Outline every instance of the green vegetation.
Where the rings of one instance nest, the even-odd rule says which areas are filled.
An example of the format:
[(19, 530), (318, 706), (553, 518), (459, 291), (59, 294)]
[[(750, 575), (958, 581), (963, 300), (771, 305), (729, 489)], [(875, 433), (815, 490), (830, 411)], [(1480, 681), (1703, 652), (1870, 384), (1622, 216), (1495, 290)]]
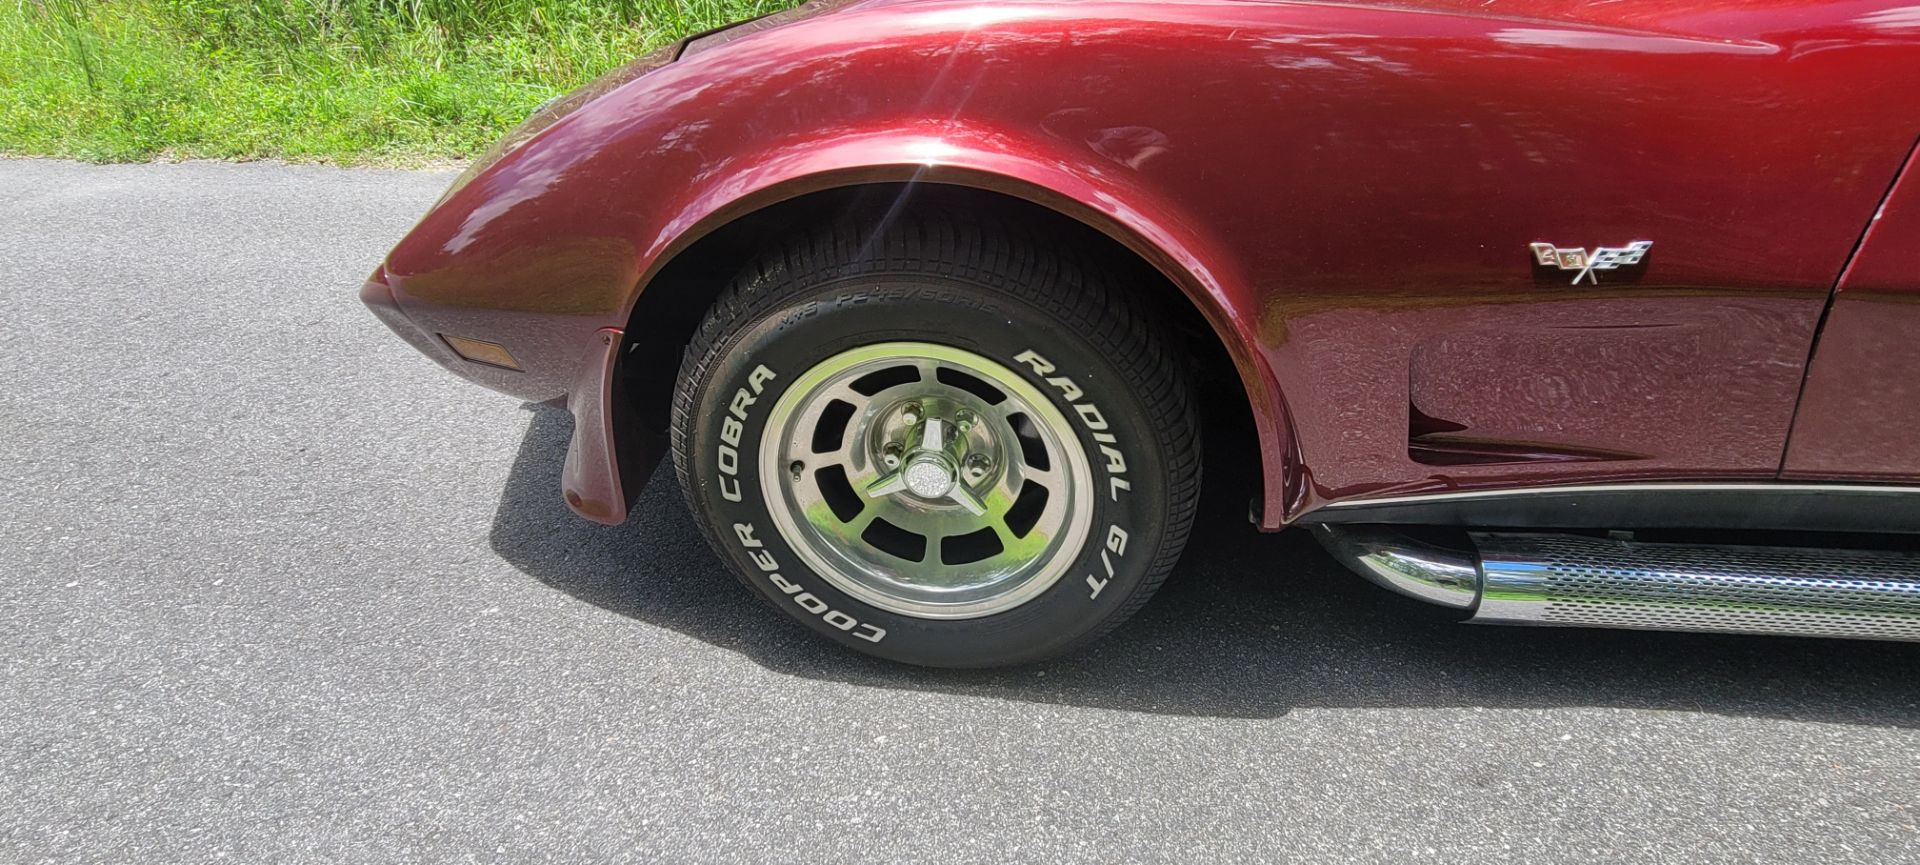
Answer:
[(60, 156), (105, 161), (181, 158), (258, 158), (386, 164), (431, 162), (473, 156), (544, 101), (682, 35), (791, 6), (795, 0), (0, 0), (0, 153)]

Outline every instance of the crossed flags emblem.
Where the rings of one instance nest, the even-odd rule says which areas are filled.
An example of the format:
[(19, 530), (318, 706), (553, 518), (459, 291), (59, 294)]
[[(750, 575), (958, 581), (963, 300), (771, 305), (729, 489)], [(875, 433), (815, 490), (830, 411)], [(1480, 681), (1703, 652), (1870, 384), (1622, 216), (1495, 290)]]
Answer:
[(1551, 243), (1537, 242), (1530, 245), (1538, 264), (1565, 270), (1579, 270), (1571, 284), (1576, 285), (1584, 278), (1597, 285), (1597, 271), (1607, 271), (1640, 263), (1652, 245), (1652, 241), (1635, 241), (1623, 247), (1597, 247), (1590, 253), (1582, 248), (1560, 248)]

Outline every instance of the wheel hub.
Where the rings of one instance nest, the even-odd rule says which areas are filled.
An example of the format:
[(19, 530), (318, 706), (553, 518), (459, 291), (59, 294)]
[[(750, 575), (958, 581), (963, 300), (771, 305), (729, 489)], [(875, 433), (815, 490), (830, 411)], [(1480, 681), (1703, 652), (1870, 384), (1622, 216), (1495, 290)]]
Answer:
[[(969, 453), (970, 448), (980, 436), (970, 439), (967, 434), (976, 432), (973, 414), (964, 411), (958, 412), (959, 421), (923, 415), (923, 407), (929, 400), (910, 403), (901, 412), (901, 419), (908, 424), (907, 439), (911, 446), (906, 452), (904, 463), (897, 471), (879, 478), (865, 489), (869, 497), (892, 496), (904, 492), (930, 502), (942, 502), (957, 506), (976, 516), (986, 514), (986, 508), (971, 489), (960, 483), (960, 467), (964, 462), (971, 470), (991, 463), (984, 453)], [(905, 449), (890, 443), (882, 449), (883, 457)], [(971, 471), (975, 483), (984, 478), (985, 471)]]

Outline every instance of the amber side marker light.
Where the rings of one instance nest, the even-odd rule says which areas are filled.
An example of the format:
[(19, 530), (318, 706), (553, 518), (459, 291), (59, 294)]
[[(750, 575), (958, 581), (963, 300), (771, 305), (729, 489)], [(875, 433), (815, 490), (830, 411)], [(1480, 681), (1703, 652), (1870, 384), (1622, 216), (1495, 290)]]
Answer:
[(522, 369), (515, 359), (502, 344), (443, 334), (438, 334), (446, 344), (457, 354), (465, 360), (518, 371)]

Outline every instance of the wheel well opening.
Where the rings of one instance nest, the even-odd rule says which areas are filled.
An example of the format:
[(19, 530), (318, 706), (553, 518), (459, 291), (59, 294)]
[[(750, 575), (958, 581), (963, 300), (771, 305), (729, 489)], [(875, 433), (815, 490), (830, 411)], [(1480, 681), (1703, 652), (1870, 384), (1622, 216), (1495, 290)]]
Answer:
[[(621, 382), (636, 420), (648, 434), (664, 435), (669, 426), (672, 397), (685, 348), (716, 297), (744, 264), (765, 248), (768, 238), (824, 221), (849, 218), (875, 226), (916, 209), (963, 210), (987, 219), (1002, 218), (1024, 225), (1040, 225), (1054, 242), (1074, 245), (1121, 270), (1124, 283), (1192, 365), (1189, 378), (1195, 388), (1208, 463), (1261, 466), (1261, 453), (1250, 401), (1227, 350), (1199, 310), (1174, 283), (1122, 243), (1073, 218), (1032, 202), (996, 192), (954, 185), (889, 183), (836, 188), (785, 200), (741, 216), (702, 237), (678, 254), (645, 287), (627, 323)], [(1233, 478), (1257, 477), (1259, 472), (1214, 472), (1210, 479), (1236, 483)], [(1248, 495), (1260, 493), (1257, 479)]]

